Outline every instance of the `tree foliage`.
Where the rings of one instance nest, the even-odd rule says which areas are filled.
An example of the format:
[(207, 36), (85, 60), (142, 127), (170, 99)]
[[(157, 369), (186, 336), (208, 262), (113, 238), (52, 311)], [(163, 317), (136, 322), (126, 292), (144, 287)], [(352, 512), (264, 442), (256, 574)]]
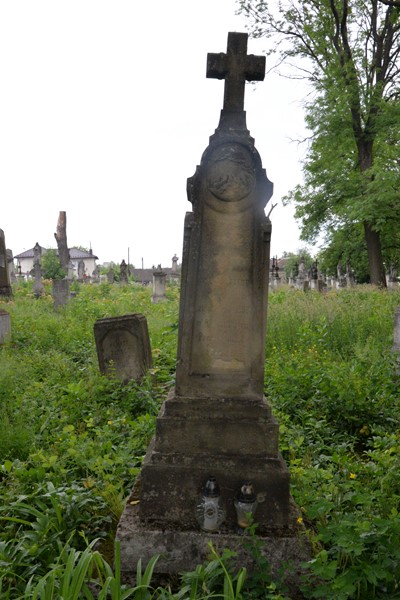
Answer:
[(400, 43), (400, 10), (397, 2), (374, 0), (283, 0), (278, 6), (252, 0), (239, 0), (240, 9), (249, 19), (249, 29), (254, 37), (267, 37), (271, 43), (268, 55), (277, 54), (280, 62), (290, 64), (290, 73), (308, 79), (312, 93), (305, 102), (306, 122), (311, 134), (308, 156), (304, 162), (304, 185), (299, 185), (288, 196), (287, 200), (295, 203), (297, 217), (302, 219), (302, 238), (310, 242), (323, 231), (330, 243), (338, 230), (351, 228), (356, 222), (362, 226), (368, 258), (371, 283), (385, 285), (384, 259), (388, 260), (387, 251), (399, 242), (396, 224), (400, 219), (400, 175), (399, 170), (400, 150), (400, 70), (399, 65)]
[(43, 271), (43, 275), (45, 279), (63, 279), (66, 275), (65, 271), (62, 269), (58, 255), (56, 249), (49, 249), (42, 255), (41, 262), (41, 266)]

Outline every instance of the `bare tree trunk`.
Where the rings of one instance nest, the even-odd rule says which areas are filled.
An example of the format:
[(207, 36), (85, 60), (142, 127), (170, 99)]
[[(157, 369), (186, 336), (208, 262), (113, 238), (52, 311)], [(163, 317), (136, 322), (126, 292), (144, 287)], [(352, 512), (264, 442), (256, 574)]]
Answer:
[(370, 223), (364, 221), (364, 230), (367, 249), (371, 284), (381, 287), (387, 287), (385, 272), (381, 248), (380, 234), (372, 229)]
[(60, 211), (57, 226), (57, 231), (54, 235), (57, 242), (59, 258), (62, 269), (64, 270), (67, 275), (68, 272), (68, 267), (70, 260), (70, 256), (68, 247), (67, 243), (66, 224), (66, 211)]

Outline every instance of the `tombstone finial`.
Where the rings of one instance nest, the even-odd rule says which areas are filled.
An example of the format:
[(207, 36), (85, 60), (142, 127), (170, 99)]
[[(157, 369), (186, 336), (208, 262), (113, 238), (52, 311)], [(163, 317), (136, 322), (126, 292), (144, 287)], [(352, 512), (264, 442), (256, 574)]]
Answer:
[(247, 45), (248, 33), (229, 32), (228, 36), (227, 53), (209, 53), (207, 56), (207, 78), (225, 79), (224, 99), (223, 110), (228, 111), (241, 112), (244, 108), (244, 90), (246, 81), (260, 81), (264, 80), (265, 74), (265, 56), (247, 55)]

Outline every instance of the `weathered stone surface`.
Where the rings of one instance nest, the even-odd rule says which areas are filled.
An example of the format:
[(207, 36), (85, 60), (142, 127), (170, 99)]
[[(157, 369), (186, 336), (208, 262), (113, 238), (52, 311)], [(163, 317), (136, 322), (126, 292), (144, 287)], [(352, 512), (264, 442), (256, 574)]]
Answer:
[(3, 344), (6, 340), (10, 338), (11, 334), (11, 320), (10, 316), (8, 312), (2, 309), (0, 309), (0, 344)]
[(0, 229), (0, 297), (11, 298), (12, 296), (12, 291), (9, 274), (8, 267), (7, 251), (6, 249), (5, 236), (3, 230)]
[(95, 341), (101, 374), (112, 374), (125, 383), (133, 379), (139, 382), (152, 365), (150, 342), (148, 331), (147, 321), (144, 315), (135, 313), (116, 317), (100, 319), (95, 322), (94, 329)]
[(398, 353), (400, 357), (400, 307), (397, 307), (395, 312), (394, 323), (394, 331), (393, 346), (393, 350)]
[(166, 277), (167, 277), (166, 273), (162, 269), (160, 264), (157, 269), (153, 273), (153, 288), (151, 302), (154, 303), (158, 303), (163, 302), (167, 300), (166, 295)]
[(54, 309), (65, 307), (67, 303), (70, 298), (70, 287), (68, 279), (61, 279), (59, 280), (53, 280), (52, 285), (52, 289), (53, 303)]

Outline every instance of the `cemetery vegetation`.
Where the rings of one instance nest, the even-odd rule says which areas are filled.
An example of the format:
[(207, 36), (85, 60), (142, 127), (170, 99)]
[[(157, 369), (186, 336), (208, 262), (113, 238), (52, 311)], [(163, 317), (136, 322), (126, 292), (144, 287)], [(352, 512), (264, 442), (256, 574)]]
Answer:
[(307, 92), (303, 100), (308, 138), (303, 140), (306, 152), (303, 164), (304, 183), (297, 185), (285, 199), (295, 205), (295, 216), (301, 220), (301, 238), (310, 242), (322, 235), (336, 262), (350, 263), (356, 271), (357, 281), (363, 281), (365, 262), (368, 267), (369, 281), (386, 287), (385, 266), (400, 264), (400, 239), (398, 227), (400, 208), (398, 201), (400, 182), (398, 165), (400, 137), (399, 114), (400, 71), (399, 67), (400, 5), (398, 0), (287, 0), (277, 3), (254, 0), (237, 0), (240, 12), (248, 18), (248, 29), (254, 37), (265, 38), (269, 63), (267, 67), (294, 79), (304, 79), (307, 83)]
[[(244, 536), (260, 566), (254, 574), (235, 564), (233, 552), (210, 547), (210, 559), (169, 586), (157, 587), (153, 574), (157, 556), (147, 565), (138, 564), (135, 587), (120, 584), (119, 547), (114, 543), (116, 526), (154, 430), (156, 415), (169, 389), (174, 385), (179, 297), (178, 286), (167, 288), (167, 303), (151, 304), (151, 289), (137, 285), (76, 285), (76, 295), (64, 308), (54, 311), (50, 282), (46, 280), (44, 294), (36, 300), (31, 281), (15, 284), (13, 299), (0, 305), (11, 314), (12, 336), (0, 348), (0, 598), (5, 599), (107, 598), (166, 599), (234, 598), (238, 600), (317, 598), (341, 600), (400, 597), (400, 451), (400, 415), (399, 366), (392, 351), (394, 314), (400, 303), (400, 291), (365, 286), (322, 293), (302, 292), (281, 286), (269, 296), (265, 373), (265, 393), (280, 424), (280, 448), (291, 472), (291, 491), (300, 510), (298, 535), (307, 537), (312, 547), (312, 559), (301, 567), (301, 592), (287, 590), (281, 573), (272, 573), (260, 550), (256, 519)], [(97, 319), (134, 312), (147, 316), (154, 366), (142, 382), (123, 385), (115, 378), (100, 376), (92, 328)]]

